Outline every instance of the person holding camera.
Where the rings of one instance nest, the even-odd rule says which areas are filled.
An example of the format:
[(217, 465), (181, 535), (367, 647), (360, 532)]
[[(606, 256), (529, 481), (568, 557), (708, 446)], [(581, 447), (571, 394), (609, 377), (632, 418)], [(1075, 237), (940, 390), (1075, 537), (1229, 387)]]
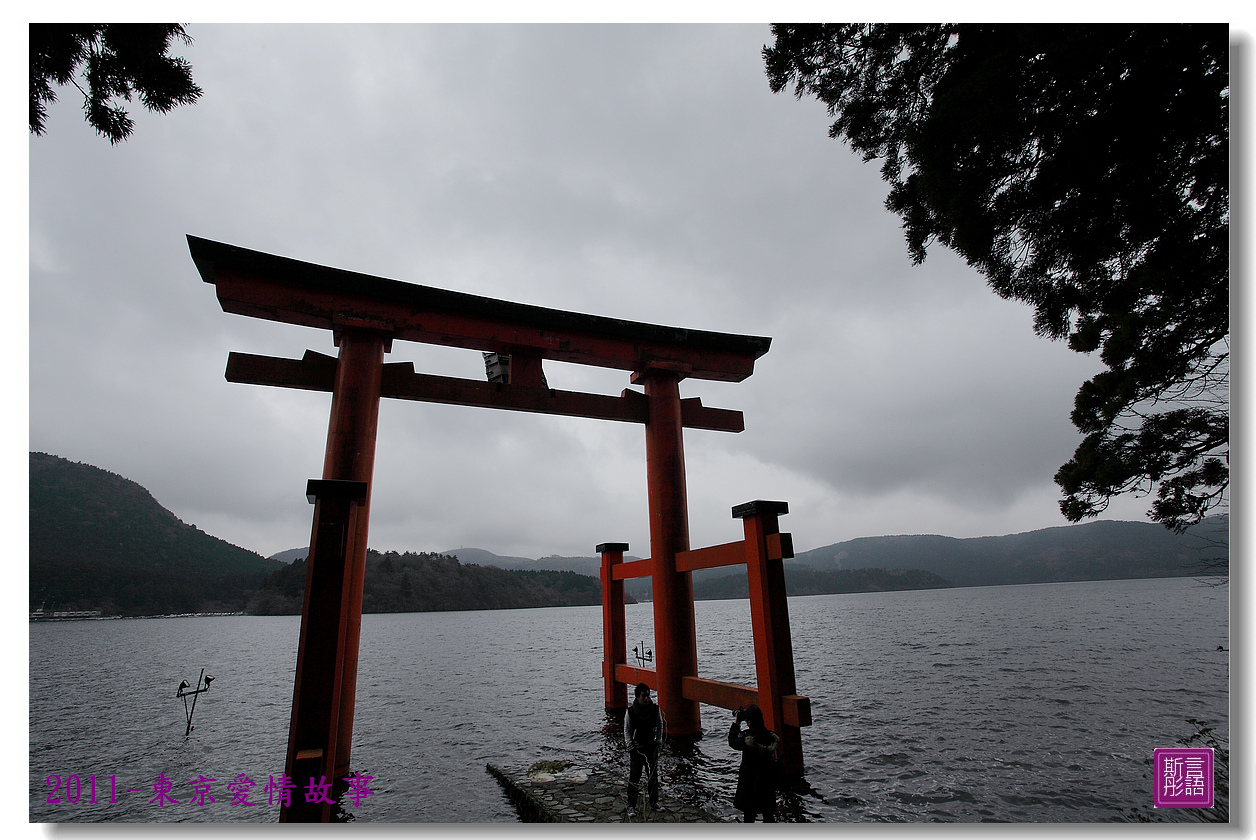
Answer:
[[(729, 733), (730, 748), (743, 752), (733, 806), (743, 812), (745, 823), (755, 822), (755, 814), (762, 814), (764, 822), (775, 822), (776, 796), (775, 796), (778, 771), (777, 752), (782, 741), (777, 734), (766, 728), (761, 709), (756, 705), (736, 709)], [(740, 725), (744, 720), (748, 728), (743, 731)]]
[(657, 770), (659, 750), (665, 736), (665, 722), (660, 709), (651, 701), (649, 687), (644, 683), (639, 683), (635, 689), (635, 699), (628, 709), (625, 719), (625, 737), (630, 754), (630, 772), (628, 788), (628, 817), (635, 816), (638, 798), (640, 778), (643, 768), (647, 775), (647, 791), (651, 809), (660, 810), (658, 776)]

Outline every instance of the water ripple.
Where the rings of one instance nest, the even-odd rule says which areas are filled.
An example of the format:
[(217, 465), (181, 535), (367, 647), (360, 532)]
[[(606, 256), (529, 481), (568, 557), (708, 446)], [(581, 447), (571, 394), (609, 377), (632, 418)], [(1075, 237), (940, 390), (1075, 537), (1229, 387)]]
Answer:
[[(814, 724), (802, 732), (809, 790), (783, 798), (787, 819), (806, 822), (1111, 821), (1151, 807), (1147, 763), (1153, 749), (1193, 733), (1185, 718), (1207, 719), (1224, 738), (1228, 728), (1228, 653), (1210, 653), (1227, 639), (1227, 592), (1185, 578), (790, 598), (798, 690), (811, 697)], [(223, 617), (31, 624), (29, 809), (31, 821), (252, 822), (277, 819), (263, 792), (257, 808), (233, 807), (222, 785), (242, 772), (262, 787), (283, 770), (299, 622), (297, 617)], [(358, 822), (513, 822), (517, 815), (484, 769), (485, 761), (516, 766), (551, 757), (628, 773), (619, 725), (602, 712), (600, 607), (560, 609), (363, 616), (354, 735), (354, 768), (374, 778), (371, 795), (352, 814)], [(738, 757), (723, 741), (730, 713), (703, 705), (704, 740), (664, 753), (660, 767), (667, 794), (731, 818)], [(753, 644), (746, 601), (696, 603), (700, 672), (713, 679), (754, 683)], [(111, 802), (47, 803), (47, 774), (68, 775), (140, 789)], [(185, 740), (183, 706), (173, 695), (180, 678), (194, 680), (202, 666), (219, 679), (197, 705), (194, 733)], [(628, 643), (654, 647), (651, 604), (628, 605)], [(200, 775), (218, 779), (218, 803), (189, 805), (190, 782)], [(180, 806), (150, 804), (159, 773), (175, 782)]]

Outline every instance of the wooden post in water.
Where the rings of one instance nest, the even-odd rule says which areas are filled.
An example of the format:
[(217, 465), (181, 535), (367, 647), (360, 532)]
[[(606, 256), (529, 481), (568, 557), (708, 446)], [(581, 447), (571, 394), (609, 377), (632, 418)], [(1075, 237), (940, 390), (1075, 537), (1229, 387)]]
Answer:
[(633, 382), (643, 384), (650, 405), (646, 427), (646, 449), (655, 640), (658, 705), (666, 719), (668, 736), (701, 737), (699, 703), (684, 696), (683, 679), (697, 675), (696, 636), (691, 573), (676, 571), (676, 554), (689, 548), (686, 488), (679, 381), (684, 375), (684, 365), (654, 365), (633, 374)]
[(629, 688), (627, 684), (618, 680), (616, 674), (616, 665), (626, 663), (626, 632), (624, 582), (614, 577), (614, 567), (623, 563), (623, 556), (630, 546), (625, 543), (604, 543), (597, 546), (595, 550), (602, 556), (601, 574), (604, 641), (604, 654), (603, 667), (605, 706), (608, 711), (625, 711), (629, 704)]
[[(347, 595), (352, 566), (347, 556), (355, 515), (367, 492), (364, 482), (324, 480), (309, 480), (306, 495), (315, 506), (314, 523), (307, 566), (306, 580), (285, 771), (294, 786), (290, 803), (281, 807), (280, 822), (329, 822), (331, 804), (330, 785), (334, 785), (341, 694), (343, 689), (343, 657), (348, 621)], [(327, 786), (328, 795), (313, 802), (307, 801), (302, 790), (314, 784)]]
[(302, 619), (286, 767), (286, 771), (298, 791), (311, 784), (327, 785), (327, 795), (310, 804), (302, 794), (281, 809), (280, 822), (326, 822), (330, 819), (331, 791), (349, 771), (370, 502), (385, 338), (366, 331), (337, 332), (338, 355), (322, 481), (311, 481), (306, 492), (315, 509)]
[(340, 779), (349, 773), (354, 715), (366, 553), (368, 546), (369, 516), (381, 388), (383, 356), (391, 348), (391, 341), (374, 332), (354, 331), (337, 331), (336, 338), (340, 347), (332, 405), (323, 475), (324, 479), (363, 482), (366, 486), (365, 496), (358, 507), (346, 550), (349, 566), (345, 598), (346, 628), (344, 644), (339, 654), (341, 673), (336, 760), (331, 769), (335, 778)]
[(796, 777), (803, 773), (800, 726), (810, 725), (809, 703), (803, 704), (797, 694), (783, 565), (783, 558), (793, 556), (792, 539), (779, 531), (778, 516), (789, 512), (786, 502), (757, 500), (733, 507), (733, 517), (743, 519), (745, 551), (755, 654), (758, 702), (768, 728), (778, 733), (782, 740), (781, 759), (787, 773)]

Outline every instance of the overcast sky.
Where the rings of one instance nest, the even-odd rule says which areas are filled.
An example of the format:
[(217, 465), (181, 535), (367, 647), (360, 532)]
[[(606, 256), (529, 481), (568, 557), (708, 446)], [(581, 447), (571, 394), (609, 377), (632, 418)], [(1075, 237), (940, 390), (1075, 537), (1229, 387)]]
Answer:
[[(226, 383), (223, 374), (229, 350), (297, 358), (307, 349), (334, 355), (330, 333), (224, 313), (189, 259), (185, 233), (351, 271), (555, 308), (703, 330), (772, 336), (772, 348), (742, 383), (681, 382), (682, 395), (745, 412), (744, 433), (685, 432), (691, 541), (695, 547), (741, 538), (729, 508), (755, 498), (787, 500), (796, 549), (882, 534), (994, 535), (1064, 525), (1052, 476), (1080, 441), (1068, 418), (1076, 390), (1100, 363), (1033, 334), (1029, 307), (996, 298), (980, 275), (941, 247), (913, 267), (877, 169), (826, 135), (830, 120), (820, 103), (769, 92), (759, 50), (772, 39), (767, 25), (191, 26), (187, 56), (204, 97), (164, 116), (133, 109), (135, 134), (115, 148), (84, 124), (78, 92), (63, 88), (43, 136), (29, 139), (29, 448), (98, 466), (139, 482), (186, 523), (265, 555), (308, 544), (312, 511), (304, 496), (305, 481), (321, 475), (330, 394)], [(626, 541), (639, 557), (649, 551), (643, 426), (391, 400), (381, 405), (370, 544), (380, 550), (445, 550), (471, 545), (509, 556), (589, 555), (600, 541)], [(385, 361), (413, 361), (420, 372), (484, 378), (479, 353), (397, 341)], [(627, 373), (551, 363), (545, 369), (551, 387), (615, 394), (629, 385)], [(1115, 502), (1105, 519), (1143, 519), (1148, 499)]]

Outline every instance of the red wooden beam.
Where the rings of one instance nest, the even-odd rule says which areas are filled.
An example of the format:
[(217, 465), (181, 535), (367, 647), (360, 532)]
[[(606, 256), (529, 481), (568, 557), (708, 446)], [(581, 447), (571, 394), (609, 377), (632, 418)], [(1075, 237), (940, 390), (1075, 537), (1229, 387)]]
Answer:
[[(415, 373), (412, 361), (384, 364), (380, 396), (391, 398), (640, 423), (648, 420), (648, 400), (639, 392), (627, 389), (618, 397)], [(225, 378), (230, 382), (331, 392), (335, 373), (335, 359), (307, 350), (303, 358), (298, 360), (235, 352), (229, 354)], [(700, 398), (681, 399), (682, 423), (685, 427), (716, 431), (740, 432), (744, 430), (744, 418), (740, 411), (702, 406)]]
[(630, 685), (635, 685), (639, 683), (644, 683), (653, 690), (658, 691), (658, 675), (656, 670), (641, 668), (625, 664), (616, 664), (614, 669), (615, 679), (620, 682)]
[[(760, 702), (760, 692), (755, 687), (697, 677), (685, 677), (682, 682), (685, 697), (706, 704), (728, 709), (735, 709)], [(812, 725), (810, 702), (809, 697), (792, 694), (782, 696), (783, 718), (787, 725), (797, 727)]]
[(812, 726), (811, 706), (809, 697), (793, 694), (782, 695), (784, 711), (784, 720), (787, 725), (795, 727)]
[(621, 580), (651, 576), (653, 572), (653, 561), (649, 558), (640, 560), (632, 561), (616, 565), (613, 569), (613, 575), (615, 580)]
[(682, 682), (685, 698), (726, 709), (736, 709), (758, 703), (759, 695), (758, 690), (749, 686), (697, 677), (685, 677)]
[[(744, 540), (677, 553), (676, 563), (678, 571), (695, 571), (700, 569), (715, 568), (743, 564), (747, 563), (746, 544)], [(766, 534), (766, 547), (768, 559), (777, 560), (793, 557), (792, 535), (788, 533)]]
[(681, 572), (743, 564), (746, 563), (745, 543), (743, 539), (739, 541), (676, 553), (676, 569)]
[(766, 544), (767, 558), (771, 560), (780, 560), (794, 557), (792, 534), (787, 532), (766, 534)]

